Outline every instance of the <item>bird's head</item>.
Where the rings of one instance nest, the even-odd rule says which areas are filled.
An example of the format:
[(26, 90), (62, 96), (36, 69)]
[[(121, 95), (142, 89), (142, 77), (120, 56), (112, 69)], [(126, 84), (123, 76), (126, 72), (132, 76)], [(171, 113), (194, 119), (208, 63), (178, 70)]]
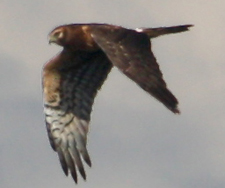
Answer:
[(53, 43), (57, 44), (61, 46), (64, 46), (66, 44), (67, 40), (66, 35), (67, 37), (67, 31), (65, 27), (58, 27), (56, 28), (52, 31), (50, 33), (48, 37), (49, 37), (49, 44)]
[(65, 25), (57, 27), (50, 32), (48, 38), (49, 36), (49, 44), (54, 43), (63, 47), (74, 51), (79, 50), (85, 50), (92, 51), (99, 50), (99, 47), (95, 42), (91, 35), (90, 29), (88, 25), (74, 24), (67, 24), (69, 25)]

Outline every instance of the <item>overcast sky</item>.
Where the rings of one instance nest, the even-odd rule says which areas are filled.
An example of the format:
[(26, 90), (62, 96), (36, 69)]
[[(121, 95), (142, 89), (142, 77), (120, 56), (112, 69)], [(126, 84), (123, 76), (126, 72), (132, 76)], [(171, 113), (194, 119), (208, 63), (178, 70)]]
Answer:
[[(225, 76), (225, 4), (224, 0), (211, 1), (199, 0), (190, 0), (186, 1), (176, 0), (140, 0), (136, 1), (124, 0), (105, 1), (101, 0), (41, 0), (37, 1), (31, 0), (1, 0), (0, 5), (0, 84), (1, 88), (0, 97), (0, 188), (48, 188), (71, 188), (75, 187), (84, 188), (122, 188), (126, 187), (133, 188), (141, 187), (162, 188), (220, 188), (225, 187)], [(161, 104), (143, 91), (135, 84), (114, 68), (98, 95), (95, 102), (88, 142), (88, 147), (92, 160), (93, 168), (86, 167), (87, 177), (86, 183), (79, 177), (79, 184), (75, 186), (71, 177), (65, 177), (60, 167), (56, 153), (50, 148), (45, 128), (42, 105), (41, 72), (43, 64), (59, 51), (60, 47), (48, 44), (47, 35), (54, 27), (62, 24), (96, 22), (121, 25), (129, 28), (144, 27), (155, 27), (185, 24), (192, 24), (196, 25), (189, 32), (161, 37), (153, 40), (153, 49), (168, 85), (180, 102), (181, 115), (174, 115)]]

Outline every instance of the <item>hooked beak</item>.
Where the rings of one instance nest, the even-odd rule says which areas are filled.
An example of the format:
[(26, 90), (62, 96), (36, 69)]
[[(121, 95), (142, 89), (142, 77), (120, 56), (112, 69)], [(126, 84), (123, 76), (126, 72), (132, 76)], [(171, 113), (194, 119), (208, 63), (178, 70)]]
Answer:
[(49, 37), (49, 44), (54, 43), (58, 42), (57, 41), (57, 38), (55, 36), (51, 35)]

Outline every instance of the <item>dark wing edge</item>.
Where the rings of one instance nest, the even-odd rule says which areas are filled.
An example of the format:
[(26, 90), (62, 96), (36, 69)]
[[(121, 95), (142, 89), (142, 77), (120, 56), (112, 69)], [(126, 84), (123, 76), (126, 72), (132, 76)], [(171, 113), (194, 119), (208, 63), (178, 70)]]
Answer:
[(136, 82), (139, 86), (150, 94), (165, 105), (168, 109), (175, 113), (179, 113), (178, 105), (178, 101), (174, 95), (169, 91), (163, 78), (161, 72), (154, 56), (151, 50), (151, 44), (149, 38), (146, 34), (123, 28), (115, 27), (107, 25), (105, 26), (96, 26), (92, 28), (92, 36), (96, 42), (100, 47), (106, 54), (112, 63), (116, 66), (126, 75), (131, 79)]
[[(77, 168), (84, 180), (86, 180), (86, 174), (83, 166), (82, 159), (91, 167), (91, 161), (86, 146), (88, 129), (93, 102), (98, 90), (99, 90), (111, 69), (112, 65), (103, 52), (99, 51), (100, 52), (88, 53), (87, 52), (81, 53), (75, 53), (74, 55), (64, 56), (63, 52), (49, 62), (44, 68), (43, 86), (44, 96), (44, 110), (48, 135), (53, 150), (57, 152), (63, 171), (67, 176), (69, 171), (77, 184)], [(48, 80), (44, 77), (48, 77), (45, 72), (49, 74), (56, 74), (55, 78), (61, 78), (53, 80), (60, 83), (52, 85), (58, 85), (58, 88), (55, 88), (56, 93), (51, 95), (59, 96), (53, 101), (47, 100), (51, 97), (47, 97), (48, 93), (46, 88)], [(53, 65), (64, 64), (66, 66), (57, 67), (57, 71), (54, 69), (47, 71), (48, 65)]]
[(190, 24), (188, 25), (183, 25), (167, 27), (151, 28), (137, 28), (136, 30), (144, 33), (148, 35), (149, 38), (153, 38), (158, 37), (162, 35), (170, 34), (174, 34), (182, 32), (189, 31), (189, 28), (194, 26)]

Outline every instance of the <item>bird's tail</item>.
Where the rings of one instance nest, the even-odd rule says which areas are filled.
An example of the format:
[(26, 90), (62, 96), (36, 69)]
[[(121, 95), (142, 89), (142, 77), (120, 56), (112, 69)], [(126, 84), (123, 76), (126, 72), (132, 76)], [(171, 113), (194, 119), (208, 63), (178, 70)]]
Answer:
[(192, 25), (182, 25), (178, 26), (165, 27), (153, 28), (139, 28), (136, 30), (147, 34), (150, 38), (154, 38), (159, 36), (167, 34), (171, 34), (187, 31), (190, 29), (188, 28), (194, 26)]

